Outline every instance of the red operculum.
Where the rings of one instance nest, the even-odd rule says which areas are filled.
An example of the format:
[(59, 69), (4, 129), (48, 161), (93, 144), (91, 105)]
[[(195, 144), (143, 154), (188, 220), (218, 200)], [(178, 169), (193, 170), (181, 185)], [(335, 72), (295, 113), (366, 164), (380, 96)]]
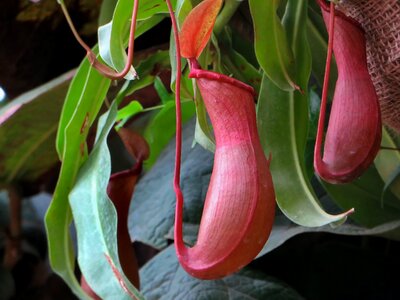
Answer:
[(215, 21), (224, 0), (204, 0), (191, 11), (186, 18), (179, 34), (179, 38), (181, 43), (180, 47), (181, 55), (186, 58), (198, 58), (208, 42), (210, 38)]

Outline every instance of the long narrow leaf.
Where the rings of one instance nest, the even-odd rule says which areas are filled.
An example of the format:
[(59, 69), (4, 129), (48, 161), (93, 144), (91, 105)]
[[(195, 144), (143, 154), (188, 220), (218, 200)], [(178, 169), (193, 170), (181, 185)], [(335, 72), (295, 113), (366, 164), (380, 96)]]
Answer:
[(90, 125), (96, 117), (106, 93), (110, 84), (110, 80), (103, 77), (95, 70), (89, 67), (89, 63), (86, 58), (81, 65), (77, 73), (78, 79), (74, 80), (71, 85), (64, 106), (60, 122), (57, 140), (57, 149), (62, 160), (61, 168), (56, 188), (53, 195), (53, 199), (45, 217), (45, 222), (48, 239), (49, 253), (50, 263), (54, 271), (62, 277), (76, 295), (83, 299), (87, 298), (80, 287), (74, 274), (74, 265), (75, 257), (73, 251), (72, 243), (69, 231), (69, 227), (72, 220), (70, 208), (68, 202), (68, 196), (74, 184), (80, 165), (84, 161), (86, 153), (86, 139)]
[[(60, 118), (56, 141), (56, 147), (60, 160), (63, 160), (64, 150), (65, 152), (65, 129), (72, 122), (80, 122), (76, 119), (86, 120), (86, 126), (89, 127), (92, 125), (103, 102), (102, 102), (108, 90), (111, 81), (102, 77), (97, 71), (91, 69), (89, 61), (85, 58), (80, 65), (72, 81), (63, 106)], [(98, 53), (98, 48), (97, 46), (92, 49), (94, 53)]]
[(255, 49), (257, 58), (264, 71), (270, 79), (280, 88), (287, 91), (291, 91), (297, 88), (294, 77), (295, 66), (293, 54), (287, 39), (285, 31), (277, 14), (278, 7), (281, 1), (279, 0), (249, 0), (250, 11), (253, 19), (255, 36)]

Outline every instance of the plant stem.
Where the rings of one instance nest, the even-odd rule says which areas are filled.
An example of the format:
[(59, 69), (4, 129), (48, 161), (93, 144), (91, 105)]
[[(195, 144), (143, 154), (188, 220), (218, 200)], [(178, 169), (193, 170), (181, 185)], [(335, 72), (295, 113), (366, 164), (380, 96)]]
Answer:
[(225, 0), (225, 3), (221, 12), (218, 16), (214, 26), (214, 34), (219, 35), (222, 31), (225, 26), (230, 20), (238, 8), (241, 3), (241, 1), (235, 0)]

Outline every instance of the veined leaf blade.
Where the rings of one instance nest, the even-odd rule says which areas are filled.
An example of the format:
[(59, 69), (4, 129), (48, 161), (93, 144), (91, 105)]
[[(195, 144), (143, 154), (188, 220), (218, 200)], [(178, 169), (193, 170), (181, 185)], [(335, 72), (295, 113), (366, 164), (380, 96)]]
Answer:
[(103, 299), (143, 299), (136, 289), (125, 276), (119, 261), (117, 244), (117, 213), (106, 191), (111, 172), (111, 160), (106, 138), (114, 124), (117, 113), (117, 101), (114, 101), (108, 112), (99, 121), (99, 133), (96, 145), (79, 172), (76, 183), (70, 194), (69, 199), (78, 235), (78, 261), (82, 272), (90, 287)]
[(78, 171), (82, 163), (86, 157), (86, 139), (90, 126), (96, 117), (104, 99), (106, 93), (110, 84), (110, 80), (103, 77), (95, 70), (89, 66), (89, 63), (86, 58), (82, 63), (77, 73), (79, 78), (74, 80), (70, 86), (64, 106), (60, 122), (57, 139), (57, 148), (62, 161), (61, 169), (56, 187), (53, 195), (53, 199), (46, 214), (45, 222), (48, 239), (50, 263), (54, 271), (62, 277), (76, 295), (82, 299), (87, 299), (86, 294), (82, 290), (74, 274), (74, 263), (75, 259), (69, 229), (72, 218), (70, 208), (68, 202), (68, 196), (75, 182)]

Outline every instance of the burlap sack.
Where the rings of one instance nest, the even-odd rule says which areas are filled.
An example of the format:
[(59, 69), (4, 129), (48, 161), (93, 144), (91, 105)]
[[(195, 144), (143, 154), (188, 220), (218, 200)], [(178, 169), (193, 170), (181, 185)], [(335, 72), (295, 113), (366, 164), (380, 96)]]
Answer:
[(369, 71), (379, 98), (383, 122), (390, 127), (400, 133), (400, 0), (343, 0), (336, 6), (339, 10), (356, 20), (362, 26), (365, 31), (366, 37), (367, 62)]

